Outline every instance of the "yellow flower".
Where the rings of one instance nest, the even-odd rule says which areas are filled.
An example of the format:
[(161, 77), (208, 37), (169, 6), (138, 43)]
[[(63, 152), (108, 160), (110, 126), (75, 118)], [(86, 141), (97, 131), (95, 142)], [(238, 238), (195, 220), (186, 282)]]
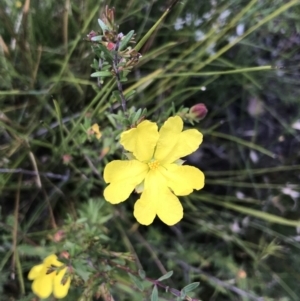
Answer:
[(179, 159), (195, 151), (202, 142), (202, 135), (198, 130), (194, 129), (182, 131), (183, 127), (183, 120), (178, 116), (168, 118), (158, 133), (157, 124), (147, 120), (143, 121), (135, 128), (129, 130), (122, 133), (120, 142), (126, 150), (132, 153), (133, 159), (126, 161), (116, 160), (111, 162), (105, 167), (104, 174), (104, 179), (106, 183), (110, 183), (104, 191), (104, 197), (109, 203), (116, 204), (125, 201), (136, 187), (137, 192), (142, 192), (140, 199), (135, 203), (134, 210), (134, 216), (140, 224), (147, 225), (152, 223), (156, 215), (167, 225), (174, 225), (182, 219), (183, 215), (183, 209), (181, 204), (176, 196), (189, 195), (194, 189), (198, 190), (204, 187), (204, 174), (198, 169), (194, 167), (186, 165), (181, 165), (183, 161)]
[(16, 8), (21, 8), (22, 6), (22, 2), (20, 1), (16, 1), (15, 4)]
[(89, 136), (90, 135), (95, 135), (98, 140), (101, 138), (102, 134), (100, 130), (99, 125), (95, 123), (96, 124), (94, 124), (89, 128), (87, 132)]
[[(58, 261), (56, 255), (52, 254), (45, 258), (42, 264), (37, 265), (33, 267), (30, 271), (28, 275), (28, 280), (33, 280), (32, 287), (33, 292), (40, 298), (44, 299), (49, 297), (53, 293), (54, 297), (59, 298), (64, 298), (67, 294), (70, 286), (71, 278), (67, 276), (66, 278), (64, 277), (67, 269), (62, 262)], [(60, 270), (56, 268), (62, 267)]]

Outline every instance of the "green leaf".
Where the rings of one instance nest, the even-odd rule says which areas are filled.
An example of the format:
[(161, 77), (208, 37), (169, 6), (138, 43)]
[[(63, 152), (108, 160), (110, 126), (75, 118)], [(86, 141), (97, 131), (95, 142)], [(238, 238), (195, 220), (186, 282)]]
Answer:
[(96, 45), (98, 46), (98, 50), (101, 50), (103, 52), (104, 56), (104, 58), (102, 54), (102, 56), (103, 58), (108, 60), (111, 61), (113, 60), (113, 52), (108, 50), (104, 45), (100, 43), (101, 44)]
[(98, 41), (102, 41), (102, 37), (104, 36), (100, 35), (99, 36), (95, 36), (91, 38), (91, 41), (95, 41), (93, 42)]
[(170, 11), (173, 6), (174, 3), (178, 3), (178, 1), (173, 1), (171, 5), (170, 5), (168, 9), (166, 9), (162, 16), (156, 22), (143, 37), (135, 47), (134, 49), (137, 51), (139, 51), (149, 38), (162, 22), (167, 15)]
[(125, 265), (126, 263), (125, 259), (123, 258), (119, 258), (121, 257), (112, 259), (112, 263), (113, 262), (119, 265)]
[(140, 269), (139, 268), (138, 272), (141, 279), (145, 279), (146, 275), (145, 271)]
[(87, 281), (92, 273), (89, 271), (87, 269), (86, 265), (81, 261), (77, 261), (73, 263), (75, 269), (77, 274), (85, 281)]
[(276, 155), (272, 152), (254, 143), (250, 142), (247, 141), (234, 136), (219, 132), (211, 131), (208, 134), (212, 136), (224, 139), (235, 142), (236, 143), (242, 145), (251, 149), (257, 150), (259, 152), (268, 156), (272, 158), (276, 158)]
[(90, 127), (91, 127), (91, 119), (87, 117), (84, 118), (84, 123), (80, 125), (82, 125), (83, 126), (84, 132)]
[(91, 77), (108, 77), (112, 76), (111, 72), (109, 71), (98, 71), (93, 73), (92, 72)]
[(144, 290), (144, 286), (142, 282), (136, 277), (133, 275), (129, 273), (128, 274), (132, 281), (140, 291), (143, 291)]
[(298, 227), (300, 226), (300, 221), (296, 220), (291, 220), (265, 212), (243, 206), (237, 205), (233, 203), (220, 201), (216, 200), (211, 200), (207, 198), (204, 198), (200, 197), (199, 199), (203, 200), (203, 201), (228, 208), (239, 212), (259, 218), (268, 222), (273, 223), (279, 224), (287, 226)]
[(106, 114), (106, 116), (114, 127), (117, 128), (117, 124), (115, 119), (114, 118), (114, 117), (109, 114)]
[(109, 27), (107, 26), (106, 25), (101, 19), (98, 19), (98, 23), (103, 32), (104, 33), (109, 30)]
[(127, 46), (127, 45), (132, 37), (134, 33), (134, 30), (132, 30), (124, 37), (123, 38), (120, 44), (119, 50), (121, 51), (125, 49)]
[(135, 124), (140, 117), (142, 112), (142, 111), (141, 107), (134, 115), (132, 119), (132, 124)]
[(103, 63), (102, 70), (103, 71), (107, 71), (111, 70), (111, 66), (109, 64), (105, 65)]
[(62, 143), (63, 148), (65, 149), (66, 145), (65, 147), (63, 125), (62, 120), (62, 116), (60, 107), (58, 103), (54, 98), (53, 101), (55, 109), (56, 114), (58, 121)]
[(127, 82), (128, 81), (127, 77), (123, 76), (121, 76), (120, 81), (121, 82)]
[(99, 70), (99, 64), (98, 60), (94, 59), (92, 64), (91, 65), (92, 68), (96, 70)]
[(120, 81), (122, 82), (126, 82), (127, 81), (127, 77), (125, 76), (128, 75), (123, 72), (120, 72)]
[(129, 92), (125, 94), (126, 99), (128, 99), (136, 93), (136, 90), (133, 90), (129, 91)]
[(191, 283), (184, 287), (182, 290), (184, 293), (187, 293), (195, 289), (199, 286), (200, 282), (194, 282), (192, 283)]
[(158, 281), (162, 281), (167, 279), (171, 277), (173, 275), (173, 271), (171, 271), (167, 272), (165, 275), (161, 276), (158, 280), (157, 278)]
[(158, 286), (154, 285), (151, 296), (151, 301), (158, 301), (158, 292), (157, 287)]
[(121, 98), (120, 93), (119, 91), (113, 91), (112, 94), (112, 98), (114, 98), (121, 103), (122, 102)]
[(55, 251), (49, 248), (50, 249), (48, 249), (44, 247), (40, 247), (36, 246), (34, 247), (30, 245), (24, 244), (22, 244), (18, 246), (18, 250), (22, 255), (37, 256), (41, 258), (41, 259), (45, 258), (48, 254), (52, 252), (54, 253)]

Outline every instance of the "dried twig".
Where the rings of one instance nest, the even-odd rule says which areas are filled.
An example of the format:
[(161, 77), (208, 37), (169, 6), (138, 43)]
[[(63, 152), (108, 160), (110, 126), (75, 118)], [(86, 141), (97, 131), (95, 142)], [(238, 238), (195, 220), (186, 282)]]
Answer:
[(56, 174), (49, 172), (39, 172), (27, 170), (21, 168), (13, 169), (4, 168), (0, 168), (0, 174), (3, 173), (12, 173), (29, 175), (36, 176), (43, 176), (49, 178), (59, 179), (65, 181), (67, 181), (69, 178), (69, 170), (66, 171), (68, 172), (64, 175)]

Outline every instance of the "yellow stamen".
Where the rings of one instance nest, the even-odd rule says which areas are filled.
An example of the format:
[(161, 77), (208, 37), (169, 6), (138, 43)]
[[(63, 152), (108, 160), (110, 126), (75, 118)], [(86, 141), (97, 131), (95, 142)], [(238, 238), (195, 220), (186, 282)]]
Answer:
[(152, 170), (154, 170), (158, 168), (160, 164), (157, 160), (153, 160), (155, 161), (150, 161), (148, 164), (149, 168)]

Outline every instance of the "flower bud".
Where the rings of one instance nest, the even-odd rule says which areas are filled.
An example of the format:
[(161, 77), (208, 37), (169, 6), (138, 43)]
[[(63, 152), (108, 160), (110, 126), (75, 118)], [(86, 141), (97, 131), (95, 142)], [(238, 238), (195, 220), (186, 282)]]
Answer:
[(72, 159), (72, 156), (69, 154), (64, 154), (62, 157), (63, 164), (68, 165), (68, 163), (70, 163)]
[(204, 119), (207, 114), (208, 111), (204, 103), (198, 103), (190, 108), (189, 113), (194, 119), (198, 121)]
[(106, 156), (107, 152), (108, 153), (110, 149), (109, 147), (104, 147), (101, 151), (100, 155), (100, 159), (101, 159)]
[(63, 230), (58, 230), (53, 236), (53, 241), (55, 242), (59, 242), (63, 240), (65, 236), (65, 234)]
[(87, 39), (90, 41), (92, 41), (92, 38), (96, 36), (98, 36), (97, 32), (96, 32), (92, 30), (87, 36)]
[(110, 51), (114, 49), (116, 45), (115, 43), (109, 42), (108, 42), (106, 47), (108, 47), (106, 48)]

